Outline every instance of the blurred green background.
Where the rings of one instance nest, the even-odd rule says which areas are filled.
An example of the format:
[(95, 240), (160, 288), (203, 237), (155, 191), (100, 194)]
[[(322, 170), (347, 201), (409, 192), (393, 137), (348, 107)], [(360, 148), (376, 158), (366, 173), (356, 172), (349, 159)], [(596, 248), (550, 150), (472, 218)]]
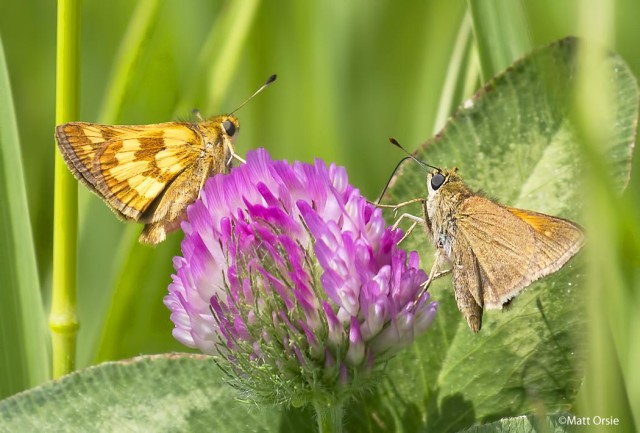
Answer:
[[(372, 199), (378, 195), (401, 156), (386, 140), (391, 135), (412, 149), (435, 133), (453, 109), (481, 84), (476, 58), (466, 55), (472, 29), (467, 1), (395, 1), (236, 1), (116, 0), (109, 2), (85, 0), (82, 13), (80, 119), (84, 121), (127, 124), (150, 123), (190, 118), (191, 110), (198, 107), (205, 116), (231, 111), (274, 72), (279, 81), (237, 113), (242, 128), (236, 143), (240, 155), (256, 147), (266, 147), (275, 158), (311, 161), (315, 156), (347, 167), (351, 182)], [(79, 267), (78, 276), (80, 329), (78, 347), (78, 367), (139, 354), (185, 349), (172, 339), (168, 310), (161, 304), (172, 272), (171, 257), (179, 253), (179, 233), (153, 250), (135, 243), (141, 226), (120, 223), (99, 199), (80, 187)], [(30, 219), (45, 314), (50, 296), (52, 236), (56, 20), (56, 3), (0, 0), (0, 34), (5, 52), (20, 137)], [(626, 60), (636, 76), (640, 76), (640, 35), (637, 30), (640, 4), (637, 0), (616, 0), (602, 22), (586, 28), (580, 18), (589, 6), (578, 0), (530, 0), (519, 2), (525, 21), (486, 21), (487, 27), (521, 26), (510, 31), (535, 47), (572, 34), (604, 42)], [(626, 280), (630, 288), (638, 278), (638, 229), (626, 240), (631, 273)], [(464, 80), (451, 83), (451, 66), (471, 71)], [(638, 192), (638, 177), (633, 174), (629, 195)]]

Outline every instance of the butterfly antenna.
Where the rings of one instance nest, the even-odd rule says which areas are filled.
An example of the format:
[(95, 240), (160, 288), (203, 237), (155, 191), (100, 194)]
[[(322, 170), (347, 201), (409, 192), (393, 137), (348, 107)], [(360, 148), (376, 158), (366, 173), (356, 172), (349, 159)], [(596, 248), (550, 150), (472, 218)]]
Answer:
[(266, 88), (272, 83), (276, 80), (277, 76), (278, 75), (274, 74), (269, 77), (267, 81), (248, 98), (241, 104), (228, 115), (230, 115), (234, 114), (236, 112), (245, 105), (252, 99)]
[[(426, 167), (428, 167), (441, 171), (441, 169), (437, 167), (431, 165), (420, 161), (412, 155), (402, 146), (400, 144), (395, 138), (392, 137), (388, 139), (392, 144), (399, 148), (406, 154), (408, 158), (410, 158), (419, 164), (424, 170), (428, 172), (430, 170)], [(405, 160), (403, 158), (403, 160), (401, 162)]]
[(410, 157), (405, 157), (400, 160), (400, 161), (396, 166), (392, 172), (388, 180), (385, 185), (384, 189), (383, 189), (375, 203), (377, 205), (379, 204), (390, 185), (391, 181), (399, 168), (407, 159), (410, 159)]

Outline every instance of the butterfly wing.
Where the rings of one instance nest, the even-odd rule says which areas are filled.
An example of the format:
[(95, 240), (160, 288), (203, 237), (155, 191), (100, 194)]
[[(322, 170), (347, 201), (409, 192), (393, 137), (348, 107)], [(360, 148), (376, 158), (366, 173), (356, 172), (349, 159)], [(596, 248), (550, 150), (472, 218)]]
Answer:
[(482, 322), (483, 304), (483, 285), (482, 274), (477, 260), (470, 245), (465, 237), (461, 236), (457, 236), (453, 242), (452, 248), (454, 252), (453, 256), (455, 261), (452, 264), (452, 280), (456, 302), (459, 309), (465, 318), (471, 330), (476, 333), (480, 330)]
[(92, 171), (93, 160), (97, 151), (99, 151), (108, 139), (108, 135), (107, 126), (80, 122), (63, 124), (56, 127), (55, 135), (59, 150), (65, 162), (76, 178), (93, 191), (97, 192), (95, 188), (96, 181)]
[(187, 123), (170, 122), (158, 124), (134, 126), (110, 126), (79, 122), (59, 125), (56, 129), (56, 137), (63, 157), (73, 173), (77, 178), (103, 198), (114, 211), (123, 218), (138, 221), (153, 202), (174, 178), (196, 161), (203, 147), (201, 135)]
[(145, 212), (142, 218), (146, 225), (139, 238), (140, 242), (153, 245), (157, 244), (165, 239), (167, 234), (177, 229), (184, 216), (187, 206), (196, 200), (207, 178), (211, 175), (212, 171), (225, 173), (229, 170), (226, 164), (221, 171), (212, 166), (210, 158), (198, 158), (195, 163), (190, 166), (177, 176)]
[(535, 280), (558, 270), (574, 255), (578, 252), (583, 245), (585, 240), (584, 234), (580, 226), (568, 220), (531, 211), (514, 208), (506, 207), (507, 210), (531, 227), (536, 247), (536, 260), (530, 264), (529, 272), (533, 280)]
[(466, 199), (460, 206), (456, 221), (459, 232), (468, 243), (477, 261), (482, 282), (482, 293), (485, 308), (499, 308), (532, 282), (557, 270), (577, 252), (583, 243), (583, 235), (581, 229), (570, 221), (534, 212), (502, 206), (484, 197), (473, 196)]

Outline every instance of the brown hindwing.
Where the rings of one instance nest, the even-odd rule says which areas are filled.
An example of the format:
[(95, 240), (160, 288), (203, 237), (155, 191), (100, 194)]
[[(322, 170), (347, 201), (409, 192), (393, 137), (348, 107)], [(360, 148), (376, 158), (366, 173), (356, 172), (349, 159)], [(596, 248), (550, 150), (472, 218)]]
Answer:
[(557, 270), (569, 260), (581, 247), (584, 239), (581, 229), (575, 224), (569, 221), (539, 213), (502, 206), (484, 197), (474, 196), (467, 199), (461, 204), (457, 221), (459, 232), (468, 242), (480, 268), (485, 308), (499, 308), (532, 282)]
[(459, 309), (467, 321), (468, 325), (475, 334), (481, 329), (484, 299), (483, 298), (483, 284), (481, 276), (481, 270), (470, 246), (464, 237), (460, 236), (454, 240), (453, 247), (453, 255), (455, 261), (452, 265), (452, 280), (456, 302)]
[(178, 175), (156, 199), (141, 217), (141, 221), (146, 223), (145, 227), (139, 238), (140, 242), (148, 244), (156, 244), (163, 241), (168, 233), (176, 229), (184, 217), (187, 206), (194, 201), (197, 197), (211, 171), (211, 160), (206, 158), (198, 158), (196, 162)]

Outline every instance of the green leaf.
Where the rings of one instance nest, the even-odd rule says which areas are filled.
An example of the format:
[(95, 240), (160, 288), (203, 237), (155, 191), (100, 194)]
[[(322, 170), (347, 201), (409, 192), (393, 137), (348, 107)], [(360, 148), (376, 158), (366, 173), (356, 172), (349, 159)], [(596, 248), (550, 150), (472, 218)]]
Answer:
[(512, 418), (505, 418), (493, 423), (473, 427), (460, 432), (461, 433), (564, 433), (578, 430), (565, 424), (568, 418), (573, 415), (555, 415), (541, 419), (540, 417), (528, 416), (523, 416)]
[[(432, 297), (441, 304), (433, 328), (389, 364), (390, 378), (374, 397), (364, 400), (349, 411), (353, 425), (361, 425), (363, 431), (381, 431), (397, 426), (409, 431), (425, 427), (431, 431), (455, 431), (473, 424), (534, 411), (542, 407), (551, 412), (567, 410), (572, 406), (583, 375), (584, 359), (584, 292), (582, 282), (583, 268), (579, 255), (557, 273), (533, 284), (514, 300), (509, 310), (485, 312), (482, 331), (477, 335), (472, 334), (456, 307), (450, 277), (440, 278), (430, 289)], [(436, 166), (447, 167), (457, 166), (470, 188), (481, 189), (502, 203), (580, 221), (582, 184), (580, 145), (575, 138), (568, 109), (576, 66), (574, 60), (578, 44), (575, 39), (565, 39), (531, 54), (494, 79), (463, 106), (449, 121), (443, 131), (418, 149), (416, 157)], [(635, 79), (621, 58), (611, 54), (604, 66), (614, 74), (612, 104), (614, 108), (615, 135), (602, 143), (601, 152), (614, 176), (615, 184), (610, 186), (612, 191), (620, 191), (628, 181), (638, 112), (638, 89)], [(383, 202), (400, 203), (426, 194), (425, 173), (415, 162), (408, 161), (400, 167)], [(420, 251), (423, 266), (428, 269), (433, 262), (433, 250), (427, 237), (418, 230), (402, 246)], [(420, 208), (402, 209), (420, 216)]]
[(47, 336), (31, 228), (29, 221), (27, 200), (19, 138), (8, 72), (5, 60), (3, 45), (0, 38), (0, 242), (0, 316), (2, 320), (2, 331), (0, 337), (0, 397), (9, 395), (44, 381), (48, 376)]
[(82, 370), (0, 402), (0, 432), (33, 431), (53, 431), (76, 432), (101, 431), (150, 431), (155, 432), (250, 431), (257, 432), (276, 431), (279, 421), (280, 412), (271, 408), (261, 408), (235, 400), (236, 396), (222, 378), (222, 374), (210, 357), (200, 355), (166, 354), (139, 357), (119, 362), (110, 362)]

